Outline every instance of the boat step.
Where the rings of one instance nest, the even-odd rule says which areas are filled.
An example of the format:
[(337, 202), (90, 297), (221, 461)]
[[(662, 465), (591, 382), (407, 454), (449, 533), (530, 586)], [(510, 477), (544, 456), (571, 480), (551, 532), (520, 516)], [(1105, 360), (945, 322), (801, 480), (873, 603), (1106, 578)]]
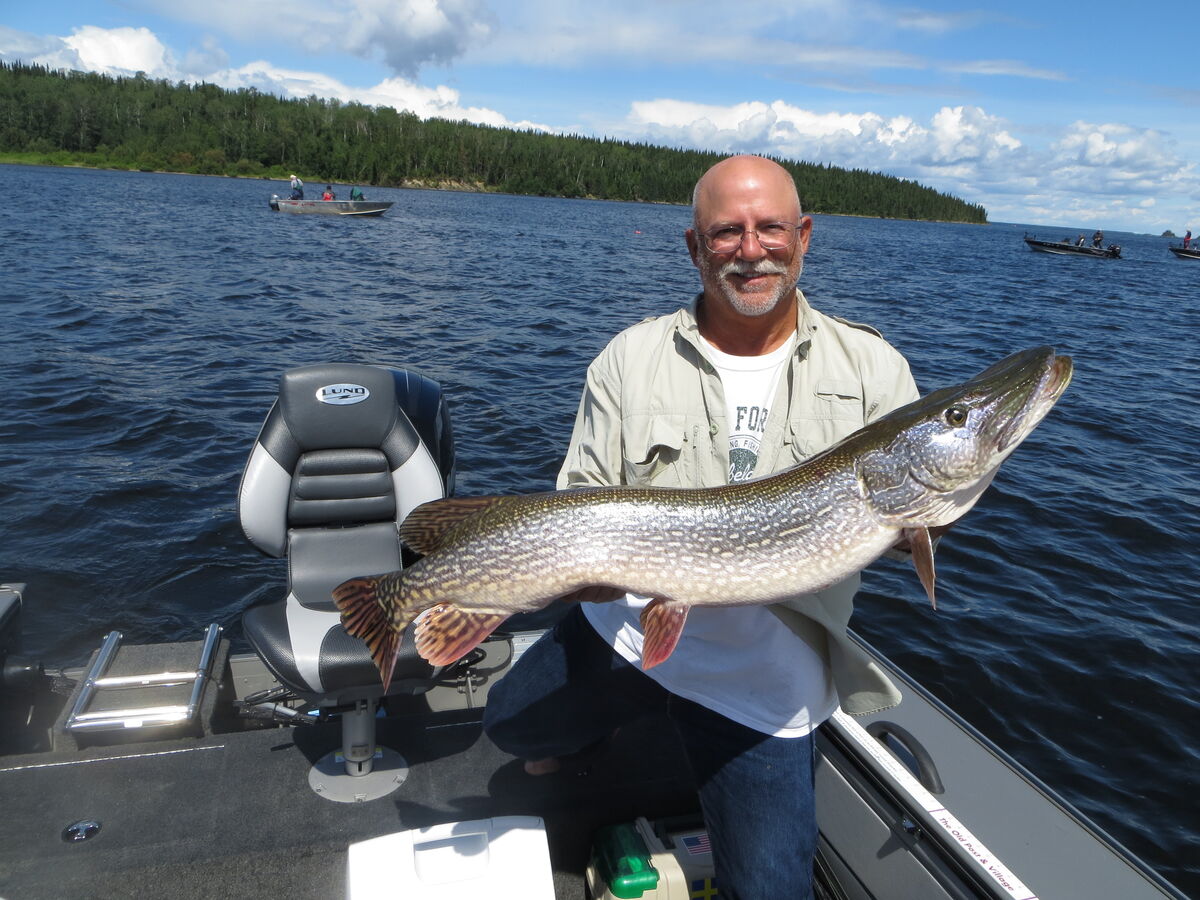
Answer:
[(217, 690), (206, 690), (223, 669), (229, 642), (221, 638), (222, 627), (214, 623), (207, 627), (202, 641), (151, 645), (124, 645), (120, 631), (110, 632), (92, 658), (88, 670), (78, 686), (58, 734), (77, 747), (93, 744), (153, 740), (166, 737), (199, 736), (207, 731)]

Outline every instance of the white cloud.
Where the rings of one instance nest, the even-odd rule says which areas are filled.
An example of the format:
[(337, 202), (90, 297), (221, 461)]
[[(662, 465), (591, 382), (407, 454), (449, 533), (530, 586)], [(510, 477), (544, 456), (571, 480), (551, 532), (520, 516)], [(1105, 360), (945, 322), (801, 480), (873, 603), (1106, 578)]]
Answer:
[(964, 161), (992, 162), (1022, 146), (1007, 130), (1002, 121), (974, 107), (943, 107), (925, 127), (906, 115), (885, 118), (876, 113), (818, 113), (778, 100), (768, 104), (756, 101), (721, 107), (667, 99), (633, 102), (627, 122), (628, 130), (648, 132), (660, 140), (681, 142), (689, 146), (732, 152), (758, 151), (799, 159), (892, 170), (898, 164), (917, 166), (945, 166)]
[(485, 0), (143, 0), (142, 6), (159, 9), (164, 16), (242, 40), (249, 34), (271, 34), (281, 43), (317, 56), (350, 53), (365, 59), (381, 59), (397, 74), (412, 77), (426, 64), (446, 64), (457, 58), (471, 45), (487, 40), (495, 24)]
[(0, 59), (30, 61), (61, 50), (63, 46), (61, 38), (37, 36), (0, 25)]
[(347, 86), (336, 79), (317, 73), (284, 69), (263, 61), (256, 61), (234, 69), (226, 69), (210, 73), (203, 79), (228, 89), (251, 88), (289, 98), (319, 97), (374, 106), (385, 106), (411, 112), (422, 118), (434, 117), (504, 127), (550, 131), (547, 126), (527, 121), (513, 122), (497, 111), (481, 107), (461, 105), (459, 92), (446, 86), (425, 87), (402, 78), (391, 78), (370, 87), (363, 88)]
[(228, 55), (213, 36), (207, 35), (202, 38), (199, 46), (191, 48), (184, 56), (182, 67), (185, 72), (204, 73), (220, 70), (228, 67), (230, 61)]
[(140, 71), (154, 78), (171, 78), (177, 71), (172, 53), (149, 29), (126, 27), (105, 29), (94, 26), (82, 26), (74, 30), (70, 36), (36, 39), (26, 35), (24, 41), (4, 41), (4, 55), (52, 68), (91, 71), (114, 75), (131, 75)]
[(939, 65), (946, 72), (976, 75), (1020, 77), (1038, 80), (1067, 81), (1068, 77), (1064, 74), (1054, 70), (1035, 68), (1019, 61), (1009, 60), (977, 60), (964, 62), (950, 62)]
[(807, 29), (804, 41), (787, 39), (758, 19), (753, 27), (747, 27), (748, 18), (729, 23), (728, 28), (695, 16), (675, 14), (655, 20), (651, 10), (642, 10), (627, 16), (570, 16), (560, 10), (556, 15), (523, 17), (495, 29), (489, 41), (476, 43), (466, 57), (472, 62), (490, 65), (519, 65), (572, 69), (599, 65), (702, 66), (709, 70), (720, 65), (743, 67), (752, 59), (756, 67), (778, 70), (824, 70), (925, 69), (929, 62), (907, 52), (816, 40)]

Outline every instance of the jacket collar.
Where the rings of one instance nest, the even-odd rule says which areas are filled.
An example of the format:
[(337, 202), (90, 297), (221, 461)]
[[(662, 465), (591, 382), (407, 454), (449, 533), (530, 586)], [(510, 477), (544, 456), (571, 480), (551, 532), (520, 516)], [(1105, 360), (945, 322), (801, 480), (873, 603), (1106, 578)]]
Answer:
[[(706, 359), (702, 346), (702, 339), (698, 327), (698, 307), (703, 298), (703, 292), (696, 295), (688, 306), (680, 309), (676, 332), (699, 352), (701, 359)], [(807, 355), (815, 328), (815, 315), (801, 290), (796, 287), (797, 311), (797, 333), (796, 352), (797, 358), (803, 358)]]

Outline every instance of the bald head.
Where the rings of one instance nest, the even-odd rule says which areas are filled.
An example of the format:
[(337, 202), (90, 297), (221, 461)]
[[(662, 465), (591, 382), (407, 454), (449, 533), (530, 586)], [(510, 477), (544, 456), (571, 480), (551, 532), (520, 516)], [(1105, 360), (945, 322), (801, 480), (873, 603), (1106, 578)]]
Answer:
[(789, 212), (780, 217), (787, 221), (798, 222), (803, 215), (796, 185), (790, 173), (776, 162), (759, 156), (741, 155), (726, 158), (712, 166), (697, 182), (693, 192), (693, 226), (701, 231), (709, 225), (712, 212), (720, 209), (731, 196), (742, 198), (755, 195), (774, 198), (777, 203), (782, 203)]

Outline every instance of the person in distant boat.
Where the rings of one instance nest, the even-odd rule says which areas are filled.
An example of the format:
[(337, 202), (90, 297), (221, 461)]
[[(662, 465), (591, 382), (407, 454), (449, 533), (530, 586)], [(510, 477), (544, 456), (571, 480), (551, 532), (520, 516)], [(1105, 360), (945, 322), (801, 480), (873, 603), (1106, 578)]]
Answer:
[(1092, 237), (1092, 247), (1097, 249), (1101, 248), (1105, 236), (1101, 230), (1097, 230)]
[(303, 182), (297, 175), (293, 174), (290, 177), (290, 182), (291, 192), (290, 199), (297, 200), (303, 199)]
[(1076, 242), (1076, 246), (1082, 247), (1086, 245), (1085, 244), (1086, 239), (1084, 234), (1080, 233), (1077, 238)]
[(350, 201), (363, 201), (365, 198), (361, 190), (357, 185), (351, 188), (350, 197)]
[(336, 199), (336, 195), (333, 191), (331, 185), (327, 185), (325, 190), (322, 195), (322, 200), (331, 201)]
[(1183, 238), (1183, 249), (1188, 249), (1192, 236), (1190, 229), (1189, 228)]
[[(907, 362), (876, 330), (817, 312), (797, 287), (814, 222), (802, 212), (795, 181), (785, 168), (763, 157), (734, 156), (713, 165), (696, 184), (686, 244), (704, 289), (689, 306), (633, 326), (617, 335), (589, 366), (571, 440), (557, 483), (559, 489), (598, 485), (705, 487), (729, 484), (787, 469), (919, 396)], [(662, 714), (674, 724), (699, 791), (722, 899), (811, 898), (816, 829), (814, 799), (814, 730), (840, 706), (854, 714), (886, 708), (899, 702), (899, 693), (846, 633), (860, 576), (856, 575), (819, 592), (773, 606), (692, 608), (673, 655), (647, 672), (641, 666), (643, 638), (639, 615), (651, 598), (623, 594), (607, 603), (580, 603), (529, 649), (490, 691), (483, 726), (498, 748), (524, 759), (527, 773), (555, 772), (563, 759), (594, 753), (623, 725), (646, 714)]]

